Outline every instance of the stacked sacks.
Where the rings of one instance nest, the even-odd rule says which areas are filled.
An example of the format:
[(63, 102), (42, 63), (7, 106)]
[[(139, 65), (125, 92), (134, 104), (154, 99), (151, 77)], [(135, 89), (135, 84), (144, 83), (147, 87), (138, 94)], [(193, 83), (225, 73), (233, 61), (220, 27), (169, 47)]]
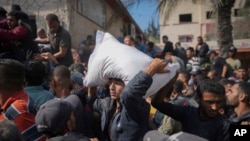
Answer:
[[(133, 47), (131, 47), (121, 43), (114, 37), (111, 34), (98, 31), (96, 37), (96, 46), (93, 52), (90, 57), (88, 64), (88, 71), (86, 76), (84, 80), (84, 85), (89, 87), (106, 84), (110, 78), (117, 78), (122, 79), (126, 86), (132, 78), (140, 71), (143, 71), (150, 63), (154, 59), (152, 58)], [(174, 77), (176, 73), (177, 67), (176, 65), (167, 65), (166, 69), (171, 71), (169, 73), (157, 74), (153, 76), (153, 82), (151, 86), (148, 90), (145, 97), (150, 96), (154, 94)]]

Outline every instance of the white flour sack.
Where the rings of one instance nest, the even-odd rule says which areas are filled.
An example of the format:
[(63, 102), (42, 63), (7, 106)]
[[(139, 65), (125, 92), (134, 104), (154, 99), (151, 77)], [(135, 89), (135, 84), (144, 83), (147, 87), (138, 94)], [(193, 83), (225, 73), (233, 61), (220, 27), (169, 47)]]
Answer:
[[(149, 64), (153, 58), (152, 58), (133, 47), (128, 46), (121, 43), (114, 37), (109, 33), (105, 33), (98, 30), (96, 37), (96, 46), (93, 52), (90, 57), (88, 64), (88, 71), (84, 80), (84, 86), (91, 87), (106, 84), (110, 78), (118, 78), (123, 80), (126, 86), (131, 79), (140, 71), (145, 69)], [(170, 70), (170, 73), (160, 74), (155, 74), (153, 77), (153, 82), (147, 92), (145, 97), (153, 95), (172, 79), (175, 76), (177, 68), (175, 64), (174, 66), (166, 65), (166, 69)]]

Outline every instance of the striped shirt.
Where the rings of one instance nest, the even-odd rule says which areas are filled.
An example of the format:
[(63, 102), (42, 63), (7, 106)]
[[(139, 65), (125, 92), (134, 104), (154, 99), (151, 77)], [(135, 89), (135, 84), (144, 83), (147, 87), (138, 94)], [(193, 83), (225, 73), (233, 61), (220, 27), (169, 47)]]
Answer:
[(186, 67), (189, 72), (198, 72), (200, 69), (200, 65), (201, 61), (200, 57), (192, 57), (192, 58), (188, 60)]
[(46, 140), (46, 136), (41, 133), (38, 132), (35, 123), (35, 119), (36, 109), (33, 102), (23, 90), (20, 90), (7, 99), (3, 105), (1, 107), (0, 120), (6, 120), (4, 119), (13, 120), (17, 127), (20, 131), (25, 141), (42, 141)]

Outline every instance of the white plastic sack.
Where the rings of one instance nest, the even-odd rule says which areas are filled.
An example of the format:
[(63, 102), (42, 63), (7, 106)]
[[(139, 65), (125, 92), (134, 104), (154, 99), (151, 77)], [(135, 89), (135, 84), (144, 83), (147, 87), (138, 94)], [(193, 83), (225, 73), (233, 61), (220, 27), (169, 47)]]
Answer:
[[(145, 69), (153, 59), (135, 48), (125, 45), (121, 43), (109, 33), (104, 33), (98, 30), (96, 37), (96, 46), (93, 52), (90, 57), (88, 64), (88, 71), (86, 76), (84, 80), (84, 86), (91, 87), (106, 84), (110, 78), (118, 78), (123, 80), (126, 86), (130, 80), (140, 71)], [(165, 68), (171, 71), (169, 73), (161, 74), (157, 74), (153, 76), (153, 82), (151, 86), (148, 90), (145, 97), (150, 96), (154, 94), (174, 77), (176, 73), (176, 65), (171, 66), (169, 65)]]

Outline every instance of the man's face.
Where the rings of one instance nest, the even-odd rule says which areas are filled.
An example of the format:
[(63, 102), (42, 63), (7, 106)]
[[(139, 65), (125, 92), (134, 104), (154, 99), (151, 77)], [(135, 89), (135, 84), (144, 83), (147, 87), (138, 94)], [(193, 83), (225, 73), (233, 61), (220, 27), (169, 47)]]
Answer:
[(58, 88), (57, 85), (56, 78), (52, 77), (52, 78), (50, 82), (50, 89), (54, 96), (59, 97), (61, 96), (56, 95), (57, 89)]
[(60, 24), (59, 23), (58, 21), (50, 21), (52, 22), (46, 21), (48, 27), (51, 33), (53, 33), (57, 32), (58, 29)]
[(188, 59), (192, 58), (193, 56), (193, 52), (189, 50), (186, 50), (186, 55)]
[(210, 60), (214, 60), (216, 58), (216, 54), (215, 53), (211, 53), (209, 56)]
[(233, 107), (238, 106), (239, 102), (239, 96), (238, 89), (239, 85), (238, 84), (234, 84), (227, 92), (226, 94), (228, 105), (235, 106)]
[(234, 52), (230, 51), (228, 53), (229, 58), (230, 56), (231, 58), (234, 54)]
[(79, 55), (75, 49), (71, 49), (71, 53), (72, 53), (73, 60), (77, 60), (79, 56)]
[(165, 55), (165, 59), (171, 62), (172, 62), (172, 58), (171, 55), (167, 54)]
[(140, 40), (136, 38), (135, 39), (135, 43), (138, 44), (140, 43)]
[(123, 90), (125, 86), (122, 80), (118, 79), (110, 79), (109, 82), (110, 95), (112, 99), (117, 100), (120, 98), (120, 95)]
[(124, 40), (124, 44), (128, 45), (129, 46), (133, 46), (133, 41), (128, 37), (127, 36)]
[(202, 39), (198, 37), (197, 40), (198, 44), (201, 45), (203, 41), (202, 40)]
[(239, 79), (244, 79), (247, 75), (246, 70), (244, 69), (238, 69), (236, 74)]
[(211, 118), (217, 116), (219, 114), (219, 110), (222, 108), (225, 98), (223, 94), (219, 95), (212, 93), (208, 92), (204, 91), (206, 92), (203, 92), (202, 99), (199, 100), (199, 104), (201, 109), (201, 111), (203, 115)]
[(18, 22), (14, 16), (8, 16), (7, 19), (7, 23), (10, 29), (12, 29), (18, 26)]
[(146, 47), (146, 49), (149, 51), (153, 50), (151, 49), (153, 48), (148, 45)]
[(38, 37), (42, 39), (46, 38), (47, 37), (46, 32), (40, 31), (38, 31), (37, 34)]
[(62, 93), (62, 89), (64, 89), (67, 84), (68, 88), (70, 88), (71, 80), (69, 79), (61, 79), (58, 77), (54, 76), (54, 77), (52, 76), (50, 83), (50, 89), (54, 96), (58, 98), (62, 98), (64, 95)]
[(167, 43), (168, 41), (168, 39), (163, 37), (163, 39), (162, 37), (163, 43)]

